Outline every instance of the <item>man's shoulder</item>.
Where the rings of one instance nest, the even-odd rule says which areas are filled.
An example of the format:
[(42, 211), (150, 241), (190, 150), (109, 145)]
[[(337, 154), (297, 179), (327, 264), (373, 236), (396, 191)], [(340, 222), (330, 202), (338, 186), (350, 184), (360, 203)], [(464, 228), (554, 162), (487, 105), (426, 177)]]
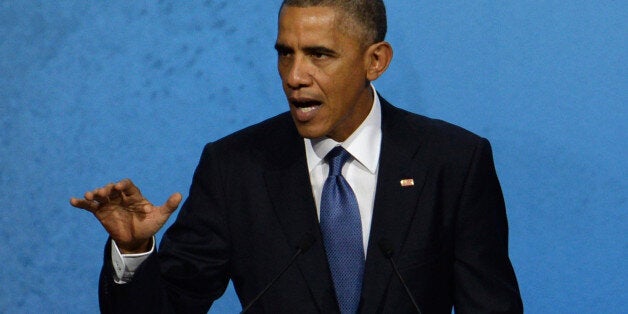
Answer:
[(278, 141), (291, 139), (293, 140), (299, 136), (289, 112), (284, 112), (275, 116), (244, 128), (224, 137), (216, 142), (222, 142), (230, 144), (249, 144), (247, 145), (263, 144), (268, 142), (275, 143)]
[(453, 145), (468, 144), (472, 144), (476, 143), (482, 139), (482, 137), (462, 127), (449, 122), (415, 113), (396, 107), (384, 100), (382, 108), (382, 129), (397, 134), (404, 135), (409, 138), (420, 139), (424, 142), (438, 143), (443, 144), (448, 143)]
[(428, 117), (393, 107), (382, 109), (382, 132), (383, 138), (382, 149), (386, 148), (389, 153), (392, 149), (396, 155), (409, 156), (418, 160), (423, 164), (433, 168), (437, 168), (445, 165), (450, 169), (464, 169), (476, 154), (489, 144), (487, 140), (461, 127), (445, 121)]
[(253, 125), (246, 127), (242, 129), (206, 145), (206, 150), (211, 147), (211, 150), (224, 157), (229, 158), (237, 158), (242, 157), (247, 159), (254, 158), (263, 160), (270, 159), (282, 154), (291, 156), (303, 151), (303, 141), (297, 131), (289, 112), (285, 112)]

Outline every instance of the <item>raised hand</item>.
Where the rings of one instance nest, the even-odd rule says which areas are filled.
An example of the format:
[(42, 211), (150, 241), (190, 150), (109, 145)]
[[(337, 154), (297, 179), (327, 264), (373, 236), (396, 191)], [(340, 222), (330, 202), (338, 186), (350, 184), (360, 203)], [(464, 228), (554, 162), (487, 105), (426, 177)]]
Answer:
[(179, 193), (172, 194), (162, 206), (155, 206), (143, 197), (139, 189), (128, 178), (116, 183), (110, 183), (103, 187), (85, 193), (84, 199), (70, 198), (70, 204), (75, 207), (84, 209), (91, 212), (98, 219), (115, 242), (123, 254), (145, 252), (149, 250), (152, 238), (165, 223), (169, 217), (177, 208), (183, 196)]

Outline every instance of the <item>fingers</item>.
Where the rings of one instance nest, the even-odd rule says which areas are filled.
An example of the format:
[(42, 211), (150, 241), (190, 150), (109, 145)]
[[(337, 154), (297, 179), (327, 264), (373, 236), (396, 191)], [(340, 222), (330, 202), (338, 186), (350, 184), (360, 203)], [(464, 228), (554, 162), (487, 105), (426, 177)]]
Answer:
[[(70, 204), (75, 207), (87, 210), (94, 214), (102, 208), (112, 205), (131, 212), (142, 212), (146, 213), (150, 212), (153, 207), (148, 200), (144, 199), (139, 189), (130, 179), (124, 179), (116, 183), (110, 183), (102, 187), (89, 191), (84, 194), (84, 199), (74, 198), (70, 198)], [(164, 214), (169, 215), (177, 209), (182, 199), (182, 195), (178, 192), (171, 195), (164, 204), (160, 207), (160, 211)]]
[(95, 212), (100, 206), (100, 205), (108, 203), (111, 198), (108, 194), (107, 190), (111, 190), (105, 187), (86, 192), (83, 199), (73, 197), (70, 199), (70, 203), (73, 207), (84, 209), (91, 212)]
[(90, 200), (94, 200), (100, 203), (105, 204), (110, 202), (111, 200), (120, 198), (120, 192), (114, 189), (114, 183), (110, 183), (102, 187), (94, 190), (85, 194), (85, 199)]
[(100, 203), (107, 203), (112, 200), (120, 198), (124, 198), (129, 195), (135, 194), (139, 194), (139, 189), (129, 179), (125, 179), (116, 183), (110, 183), (104, 186), (85, 193), (84, 196), (85, 200), (90, 201), (96, 201)]
[(95, 211), (98, 207), (98, 203), (94, 201), (89, 201), (84, 199), (80, 199), (72, 197), (70, 200), (70, 204), (74, 207), (86, 210), (91, 212)]
[(122, 193), (123, 197), (136, 196), (137, 196), (141, 197), (141, 193), (139, 189), (131, 180), (127, 178), (120, 181), (114, 185), (115, 190), (119, 191)]
[(139, 191), (128, 178), (117, 183), (110, 183), (102, 187), (89, 191), (84, 194), (84, 199), (80, 199), (72, 197), (70, 200), (70, 204), (75, 207), (84, 209), (92, 212), (98, 209), (100, 205), (104, 205), (114, 200), (124, 197), (122, 190), (132, 188), (139, 192)]

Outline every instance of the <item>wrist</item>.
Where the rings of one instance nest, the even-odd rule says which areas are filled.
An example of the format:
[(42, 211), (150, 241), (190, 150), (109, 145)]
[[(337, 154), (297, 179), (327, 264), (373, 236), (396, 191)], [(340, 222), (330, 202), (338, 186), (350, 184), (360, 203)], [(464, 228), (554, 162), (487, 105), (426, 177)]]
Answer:
[(153, 244), (152, 242), (153, 240), (154, 239), (150, 238), (141, 242), (125, 244), (116, 243), (119, 249), (121, 254), (139, 254), (149, 252), (151, 249)]

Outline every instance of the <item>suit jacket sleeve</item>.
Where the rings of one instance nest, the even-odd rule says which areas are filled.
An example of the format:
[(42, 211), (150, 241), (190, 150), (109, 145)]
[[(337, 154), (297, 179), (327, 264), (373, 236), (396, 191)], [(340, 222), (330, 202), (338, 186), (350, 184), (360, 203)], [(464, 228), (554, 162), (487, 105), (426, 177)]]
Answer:
[(475, 151), (464, 184), (459, 203), (455, 229), (454, 270), (454, 301), (456, 313), (519, 313), (523, 311), (522, 304), (515, 275), (508, 256), (508, 228), (504, 202), (500, 186), (495, 171), (490, 144), (483, 138)]
[(219, 183), (221, 172), (217, 163), (212, 161), (212, 147), (209, 143), (204, 150), (199, 164), (195, 172), (189, 195), (175, 222), (164, 234), (158, 252), (150, 255), (137, 270), (131, 282), (124, 284), (114, 284), (113, 279), (113, 270), (110, 252), (110, 240), (106, 243), (104, 264), (101, 273), (99, 287), (100, 308), (103, 313), (206, 313), (214, 300), (223, 294), (228, 282), (228, 237), (224, 220), (224, 204)]

